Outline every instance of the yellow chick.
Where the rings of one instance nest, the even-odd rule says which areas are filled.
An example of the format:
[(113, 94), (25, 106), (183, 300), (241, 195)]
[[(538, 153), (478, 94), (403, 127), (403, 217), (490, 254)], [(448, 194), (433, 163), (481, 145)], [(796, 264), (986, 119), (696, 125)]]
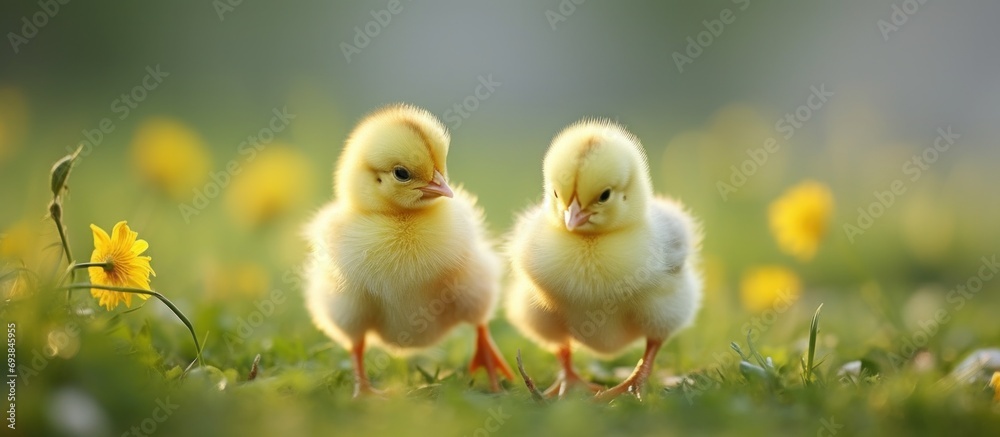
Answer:
[(357, 126), (345, 144), (335, 175), (336, 199), (322, 208), (305, 230), (311, 251), (307, 265), (307, 305), (316, 326), (351, 352), (355, 373), (355, 396), (379, 392), (372, 388), (364, 368), (363, 357), (367, 337), (395, 353), (432, 346), (461, 321), (475, 325), (477, 333), (476, 349), (469, 370), (486, 369), (492, 390), (499, 390), (498, 373), (512, 380), (512, 373), (490, 337), (487, 324), (497, 302), (502, 262), (485, 235), (483, 214), (472, 195), (448, 185), (446, 161), (450, 138), (444, 126), (429, 112), (409, 105), (392, 105), (372, 113)]
[[(569, 386), (582, 384), (597, 394), (597, 399), (610, 399), (626, 392), (637, 395), (650, 374), (656, 354), (666, 340), (692, 323), (701, 301), (702, 280), (696, 268), (701, 230), (679, 202), (654, 196), (644, 151), (638, 139), (621, 126), (608, 120), (583, 120), (563, 130), (553, 141), (544, 159), (545, 199), (518, 217), (508, 248), (512, 263), (514, 280), (506, 301), (508, 318), (522, 333), (555, 353), (563, 368), (555, 384), (545, 392), (546, 396), (562, 396)], [(610, 390), (585, 381), (572, 369), (571, 345), (581, 345), (601, 355), (613, 355), (640, 338), (646, 338), (646, 350), (631, 376)]]

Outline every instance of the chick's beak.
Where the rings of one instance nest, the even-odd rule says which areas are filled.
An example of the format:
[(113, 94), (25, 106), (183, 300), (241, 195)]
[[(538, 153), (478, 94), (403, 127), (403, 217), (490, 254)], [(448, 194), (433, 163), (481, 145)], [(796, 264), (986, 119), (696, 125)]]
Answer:
[(578, 199), (574, 198), (573, 201), (569, 207), (564, 213), (565, 227), (566, 225), (567, 230), (572, 231), (588, 222), (592, 214), (591, 213), (582, 211)]
[(454, 194), (451, 188), (447, 184), (443, 175), (440, 171), (435, 170), (433, 178), (426, 186), (418, 188), (420, 190), (424, 192), (423, 199), (430, 199), (442, 196), (450, 198), (454, 198)]

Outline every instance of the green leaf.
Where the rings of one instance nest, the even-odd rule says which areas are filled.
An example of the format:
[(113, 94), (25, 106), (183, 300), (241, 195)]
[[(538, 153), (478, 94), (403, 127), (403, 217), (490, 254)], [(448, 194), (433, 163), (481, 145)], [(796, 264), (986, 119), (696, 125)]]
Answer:
[(65, 156), (55, 163), (52, 168), (50, 174), (50, 187), (54, 198), (58, 198), (66, 187), (70, 173), (75, 162), (84, 147), (81, 144), (74, 153)]
[(432, 384), (438, 381), (435, 375), (432, 375), (424, 369), (419, 365), (415, 365), (416, 369), (422, 376), (427, 384)]

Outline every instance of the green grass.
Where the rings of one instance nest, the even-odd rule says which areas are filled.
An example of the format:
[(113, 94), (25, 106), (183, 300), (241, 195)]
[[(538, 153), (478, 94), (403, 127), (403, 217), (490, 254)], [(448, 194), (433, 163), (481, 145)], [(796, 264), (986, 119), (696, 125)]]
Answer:
[[(152, 285), (189, 318), (201, 347), (204, 365), (199, 365), (193, 336), (165, 304), (152, 298), (129, 310), (103, 311), (85, 290), (75, 290), (68, 306), (65, 292), (52, 283), (62, 268), (45, 268), (21, 278), (37, 278), (33, 293), (2, 303), (0, 321), (16, 323), (18, 432), (24, 435), (123, 435), (136, 425), (163, 435), (403, 435), (432, 433), (443, 435), (606, 434), (619, 435), (858, 435), (983, 434), (1000, 427), (1000, 415), (982, 370), (951, 376), (960, 361), (978, 348), (1000, 345), (1000, 332), (996, 331), (997, 286), (991, 282), (960, 307), (947, 300), (949, 289), (977, 272), (980, 246), (960, 247), (959, 256), (928, 271), (908, 258), (901, 244), (872, 234), (881, 251), (870, 254), (831, 238), (815, 263), (800, 267), (806, 285), (801, 298), (787, 309), (750, 315), (739, 306), (734, 281), (743, 259), (778, 260), (763, 224), (752, 221), (761, 231), (741, 234), (731, 253), (712, 235), (732, 233), (731, 226), (747, 226), (740, 215), (721, 214), (731, 208), (751, 217), (764, 209), (764, 202), (700, 207), (708, 235), (706, 253), (728, 264), (711, 278), (697, 323), (663, 347), (642, 401), (626, 397), (601, 405), (576, 392), (559, 401), (537, 402), (519, 379), (506, 383), (504, 394), (487, 393), (483, 374), (470, 375), (465, 371), (473, 346), (472, 330), (464, 327), (433, 349), (411, 357), (395, 358), (373, 349), (366, 356), (375, 386), (389, 390), (389, 398), (353, 400), (350, 357), (311, 325), (304, 307), (298, 268), (304, 250), (294, 235), (309, 211), (297, 210), (267, 228), (249, 232), (234, 231), (220, 208), (209, 208), (190, 225), (180, 223), (174, 206), (131, 186), (108, 186), (103, 178), (117, 163), (89, 159), (73, 171), (73, 191), (64, 201), (69, 245), (80, 259), (92, 249), (86, 225), (92, 221), (106, 227), (124, 216), (140, 228), (140, 237), (148, 240), (157, 275)], [(520, 349), (526, 371), (543, 388), (555, 378), (557, 360), (520, 336), (503, 318), (502, 310), (491, 325), (499, 347), (511, 364)], [(584, 352), (576, 355), (576, 364), (585, 376), (608, 386), (622, 380), (642, 353), (635, 347), (614, 360), (602, 361)], [(51, 266), (62, 250), (53, 221), (45, 219), (45, 251)], [(239, 262), (261, 266), (264, 279), (226, 269)], [(0, 289), (11, 284), (18, 263), (0, 269)], [(33, 176), (27, 192), (44, 199), (48, 187)], [(37, 218), (45, 206), (40, 201), (24, 215)], [(946, 322), (928, 322), (936, 311), (946, 312)], [(840, 374), (843, 365), (859, 361), (853, 373)], [(258, 355), (256, 378), (249, 378)]]
[[(61, 293), (44, 294), (4, 307), (3, 318), (18, 321), (19, 353), (23, 364), (52, 342), (46, 332), (69, 332), (66, 326), (80, 325), (79, 335), (67, 334), (59, 353), (18, 385), (19, 428), (56, 434), (69, 412), (53, 408), (68, 393), (83, 393), (101, 411), (100, 434), (117, 435), (153, 416), (159, 401), (176, 404), (176, 411), (156, 427), (163, 435), (342, 434), (410, 435), (434, 432), (443, 435), (488, 435), (563, 434), (682, 435), (695, 432), (732, 435), (805, 434), (832, 435), (821, 428), (847, 435), (979, 434), (1000, 424), (1000, 416), (984, 381), (953, 384), (946, 371), (955, 364), (934, 358), (931, 368), (921, 368), (910, 360), (897, 370), (888, 355), (896, 351), (871, 347), (864, 356), (849, 352), (856, 347), (835, 342), (840, 330), (857, 330), (842, 305), (825, 305), (821, 324), (815, 316), (810, 327), (807, 308), (794, 308), (782, 316), (793, 320), (775, 325), (755, 341), (750, 334), (731, 342), (699, 343), (713, 316), (672, 342), (658, 357), (657, 369), (642, 401), (623, 396), (609, 405), (593, 402), (583, 393), (571, 393), (566, 399), (538, 403), (518, 380), (506, 385), (507, 392), (497, 395), (485, 392), (484, 374), (468, 375), (464, 370), (472, 345), (471, 330), (463, 330), (426, 355), (397, 360), (375, 349), (368, 354), (369, 371), (377, 385), (390, 391), (388, 399), (351, 399), (352, 381), (347, 355), (316, 332), (305, 319), (300, 297), (292, 294), (267, 315), (251, 302), (225, 304), (225, 310), (261, 321), (248, 332), (229, 322), (208, 323), (224, 308), (207, 307), (196, 310), (195, 328), (206, 335), (205, 366), (183, 372), (194, 356), (192, 341), (178, 322), (152, 299), (137, 310), (110, 315), (99, 311), (68, 315)], [(500, 346), (509, 359), (521, 348), (527, 371), (543, 386), (551, 381), (556, 369), (555, 359), (522, 339), (500, 320), (494, 324)], [(634, 350), (606, 364), (583, 354), (576, 359), (583, 372), (603, 384), (614, 384), (621, 369), (632, 366), (640, 351)], [(864, 360), (860, 372), (851, 376), (837, 376), (839, 365), (854, 359)], [(257, 378), (248, 380), (256, 355), (261, 356)], [(663, 384), (666, 375), (685, 377), (667, 389)], [(76, 296), (77, 307), (92, 307), (85, 297)]]

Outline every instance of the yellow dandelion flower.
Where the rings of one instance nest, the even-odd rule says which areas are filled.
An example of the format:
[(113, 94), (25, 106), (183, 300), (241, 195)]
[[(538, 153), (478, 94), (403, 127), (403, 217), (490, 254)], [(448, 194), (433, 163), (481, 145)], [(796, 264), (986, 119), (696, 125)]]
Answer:
[(834, 203), (832, 194), (827, 186), (819, 182), (806, 180), (788, 190), (769, 206), (769, 220), (771, 230), (781, 250), (803, 261), (811, 260), (817, 252), (819, 245), (827, 230)]
[(991, 379), (990, 385), (994, 390), (994, 401), (1000, 402), (1000, 371), (994, 373)]
[(780, 312), (785, 310), (799, 298), (801, 291), (801, 283), (797, 275), (789, 269), (782, 266), (761, 266), (750, 270), (743, 275), (740, 286), (741, 299), (745, 308), (752, 312), (762, 312), (769, 309), (773, 309)]
[[(136, 288), (149, 290), (149, 276), (155, 274), (150, 265), (151, 257), (140, 255), (148, 249), (148, 244), (145, 240), (137, 239), (138, 234), (129, 228), (125, 220), (116, 224), (110, 237), (104, 230), (94, 224), (90, 225), (93, 232), (95, 248), (91, 257), (91, 263), (107, 263), (108, 266), (88, 267), (91, 284)], [(132, 293), (112, 291), (93, 288), (91, 292), (92, 296), (99, 299), (99, 303), (110, 311), (117, 307), (123, 301), (128, 308), (131, 304)], [(137, 295), (143, 299), (147, 299), (148, 295)]]
[(190, 200), (193, 191), (204, 183), (208, 176), (211, 160), (202, 140), (197, 133), (178, 121), (164, 118), (155, 118), (143, 122), (137, 130), (132, 142), (132, 156), (134, 164), (140, 175), (155, 187), (174, 200)]
[(271, 145), (258, 154), (253, 160), (248, 162), (240, 173), (234, 176), (227, 194), (227, 205), (230, 212), (236, 220), (250, 227), (257, 227), (273, 220), (302, 204), (308, 199), (311, 186), (311, 168), (308, 160), (297, 150), (289, 146)]

